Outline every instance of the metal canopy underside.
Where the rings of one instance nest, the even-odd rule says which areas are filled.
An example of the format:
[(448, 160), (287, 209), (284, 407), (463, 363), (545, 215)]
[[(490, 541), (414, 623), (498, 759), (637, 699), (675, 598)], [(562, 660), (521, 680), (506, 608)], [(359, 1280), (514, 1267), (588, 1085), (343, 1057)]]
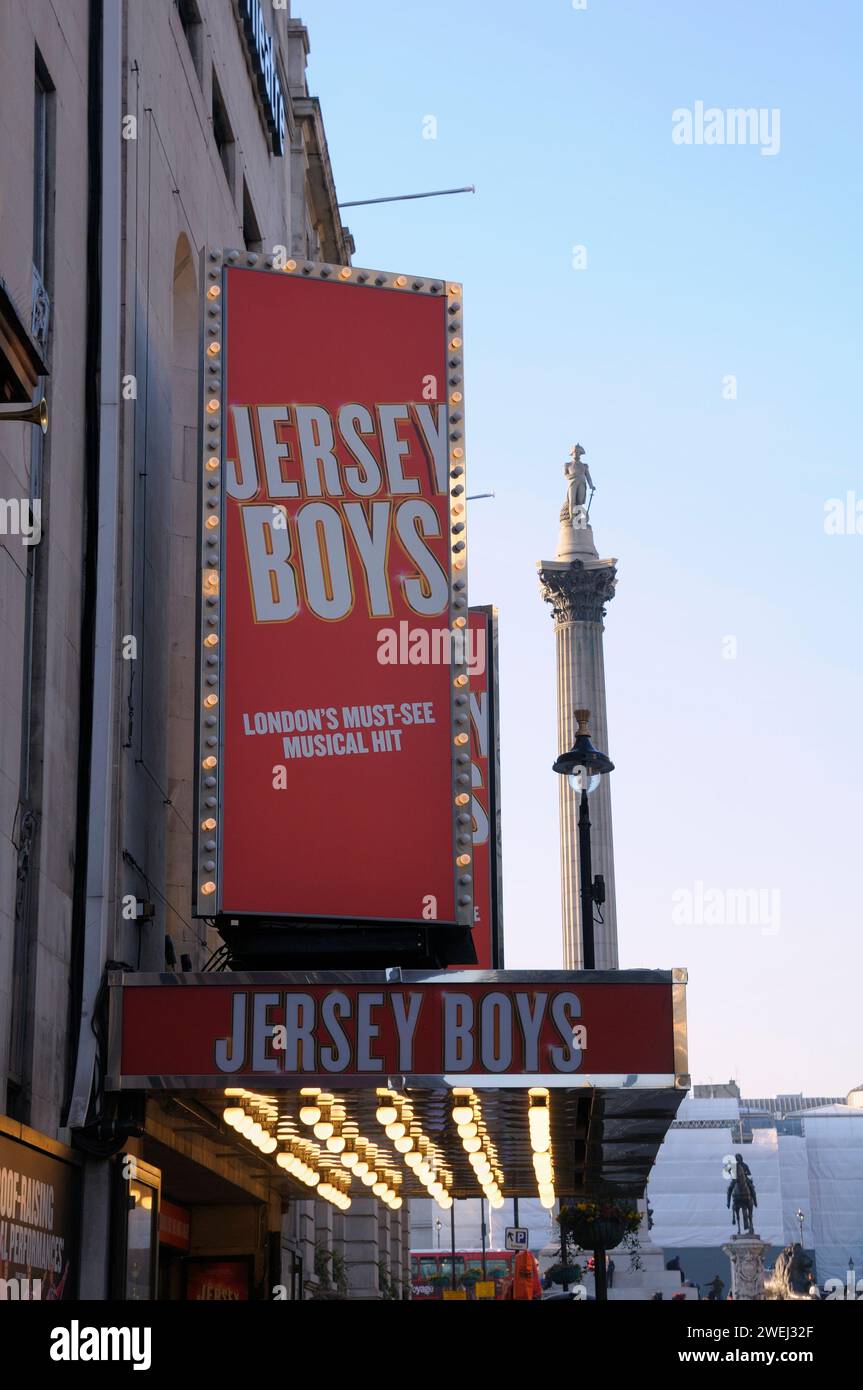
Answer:
[[(601, 1194), (641, 1197), (658, 1150), (686, 1093), (683, 1089), (575, 1088), (557, 1087), (550, 1092), (550, 1120), (555, 1190), (558, 1197)], [(506, 1197), (537, 1197), (537, 1186), (529, 1138), (527, 1089), (474, 1087), (489, 1137), (495, 1143), (503, 1175), (502, 1190)], [(459, 1199), (483, 1195), (451, 1116), (453, 1097), (449, 1087), (407, 1087), (403, 1093), (410, 1099), (415, 1117), (427, 1138), (436, 1144), (453, 1175), (452, 1196)], [(378, 1146), (378, 1160), (402, 1175), (402, 1197), (427, 1197), (427, 1191), (394, 1148), (374, 1115), (379, 1099), (373, 1088), (334, 1088), (334, 1094), (345, 1107), (347, 1120), (357, 1124), (361, 1137)], [(196, 1092), (197, 1100), (222, 1127), (225, 1143), (247, 1153), (259, 1168), (266, 1168), (286, 1195), (311, 1197), (310, 1189), (286, 1175), (274, 1162), (275, 1155), (267, 1157), (220, 1120), (227, 1101), (223, 1091)], [(297, 1090), (261, 1091), (278, 1106), (279, 1122), (291, 1120), (296, 1134), (316, 1143), (312, 1130), (298, 1121), (300, 1098)], [(350, 1195), (360, 1197), (370, 1193), (353, 1177)], [(337, 1155), (332, 1166), (341, 1168)]]

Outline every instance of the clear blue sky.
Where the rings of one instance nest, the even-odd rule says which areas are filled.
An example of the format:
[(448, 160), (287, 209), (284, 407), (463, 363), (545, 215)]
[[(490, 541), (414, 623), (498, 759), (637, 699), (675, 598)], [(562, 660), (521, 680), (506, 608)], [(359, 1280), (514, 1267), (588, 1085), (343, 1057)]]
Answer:
[[(606, 648), (621, 965), (689, 968), (690, 1065), (696, 1080), (739, 1078), (746, 1093), (841, 1093), (862, 1080), (863, 849), (860, 808), (863, 683), (860, 612), (863, 535), (825, 535), (824, 503), (863, 488), (860, 448), (860, 6), (856, 0), (727, 0), (719, 6), (682, 0), (590, 0), (584, 12), (564, 0), (441, 0), (433, 5), (392, 0), (295, 0), (311, 34), (311, 89), (320, 97), (341, 200), (476, 184), (476, 195), (348, 210), (360, 264), (464, 281), (470, 491), (496, 491), (496, 500), (471, 504), (470, 599), (500, 608), (506, 946), (509, 967), (561, 966), (553, 627), (537, 588), (535, 561), (554, 555), (564, 458), (576, 438), (586, 447), (597, 489), (592, 514), (599, 553), (619, 557), (619, 589), (607, 615)], [(771, 158), (754, 147), (673, 144), (672, 110), (704, 106), (780, 109), (780, 151)], [(674, 925), (672, 894), (700, 881), (708, 888), (779, 890), (780, 929)], [(572, 269), (573, 246), (587, 247), (587, 270)], [(737, 377), (737, 400), (722, 399), (725, 376)], [(737, 659), (723, 659), (723, 637), (737, 638)], [(437, 139), (422, 139), (427, 115), (437, 118)]]

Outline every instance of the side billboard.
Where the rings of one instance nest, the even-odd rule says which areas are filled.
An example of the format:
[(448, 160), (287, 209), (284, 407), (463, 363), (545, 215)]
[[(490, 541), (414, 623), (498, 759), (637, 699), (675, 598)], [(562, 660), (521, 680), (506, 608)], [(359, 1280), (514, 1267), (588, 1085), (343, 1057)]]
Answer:
[(198, 916), (319, 923), (450, 924), (468, 927), (473, 923), (470, 696), (464, 637), (468, 624), (461, 286), (453, 283), (244, 253), (209, 251), (203, 257), (198, 767), (194, 909)]
[(470, 730), (474, 872), (474, 916), (473, 935), (477, 968), (489, 970), (504, 968), (503, 938), (499, 720), (498, 713), (498, 622), (496, 609), (491, 606), (471, 607), (469, 615)]

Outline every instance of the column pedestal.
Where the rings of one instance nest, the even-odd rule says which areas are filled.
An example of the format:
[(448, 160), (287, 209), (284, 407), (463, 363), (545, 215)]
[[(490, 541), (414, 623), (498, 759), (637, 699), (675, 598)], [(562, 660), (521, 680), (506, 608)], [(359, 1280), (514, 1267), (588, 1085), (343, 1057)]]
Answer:
[(771, 1246), (764, 1242), (756, 1235), (733, 1236), (730, 1242), (721, 1248), (729, 1256), (732, 1274), (732, 1293), (734, 1301), (759, 1301), (765, 1299), (764, 1282), (764, 1256)]

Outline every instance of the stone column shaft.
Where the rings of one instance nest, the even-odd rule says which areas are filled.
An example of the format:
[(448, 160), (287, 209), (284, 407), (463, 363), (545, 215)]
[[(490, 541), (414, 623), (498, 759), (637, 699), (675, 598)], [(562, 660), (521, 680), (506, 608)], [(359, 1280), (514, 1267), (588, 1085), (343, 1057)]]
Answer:
[[(577, 730), (575, 708), (589, 709), (589, 732), (596, 747), (613, 758), (608, 737), (603, 641), (605, 604), (613, 597), (616, 580), (615, 561), (586, 558), (581, 560), (541, 562), (539, 572), (543, 597), (553, 606), (556, 644), (558, 753), (571, 749)], [(590, 799), (592, 877), (603, 876), (607, 901), (594, 911), (595, 968), (618, 969), (617, 929), (610, 782), (605, 774)], [(559, 777), (562, 916), (565, 969), (583, 969), (578, 828), (580, 796), (570, 788), (567, 778)]]
[(344, 1236), (345, 1256), (350, 1295), (351, 1299), (380, 1299), (378, 1210), (381, 1205), (375, 1197), (353, 1197), (350, 1209), (345, 1213)]
[[(558, 746), (560, 752), (573, 747), (577, 726), (573, 711), (577, 708), (590, 709), (589, 731), (596, 747), (607, 752), (608, 742), (602, 624), (584, 621), (564, 622), (556, 621)], [(604, 920), (600, 924), (594, 911), (595, 968), (613, 969), (618, 967), (616, 907), (609, 775), (605, 775), (589, 798), (592, 872), (605, 878), (606, 901), (599, 909)], [(559, 777), (562, 914), (564, 929), (564, 969), (583, 969), (581, 931), (581, 885), (578, 828), (580, 795), (572, 790), (566, 777)]]

